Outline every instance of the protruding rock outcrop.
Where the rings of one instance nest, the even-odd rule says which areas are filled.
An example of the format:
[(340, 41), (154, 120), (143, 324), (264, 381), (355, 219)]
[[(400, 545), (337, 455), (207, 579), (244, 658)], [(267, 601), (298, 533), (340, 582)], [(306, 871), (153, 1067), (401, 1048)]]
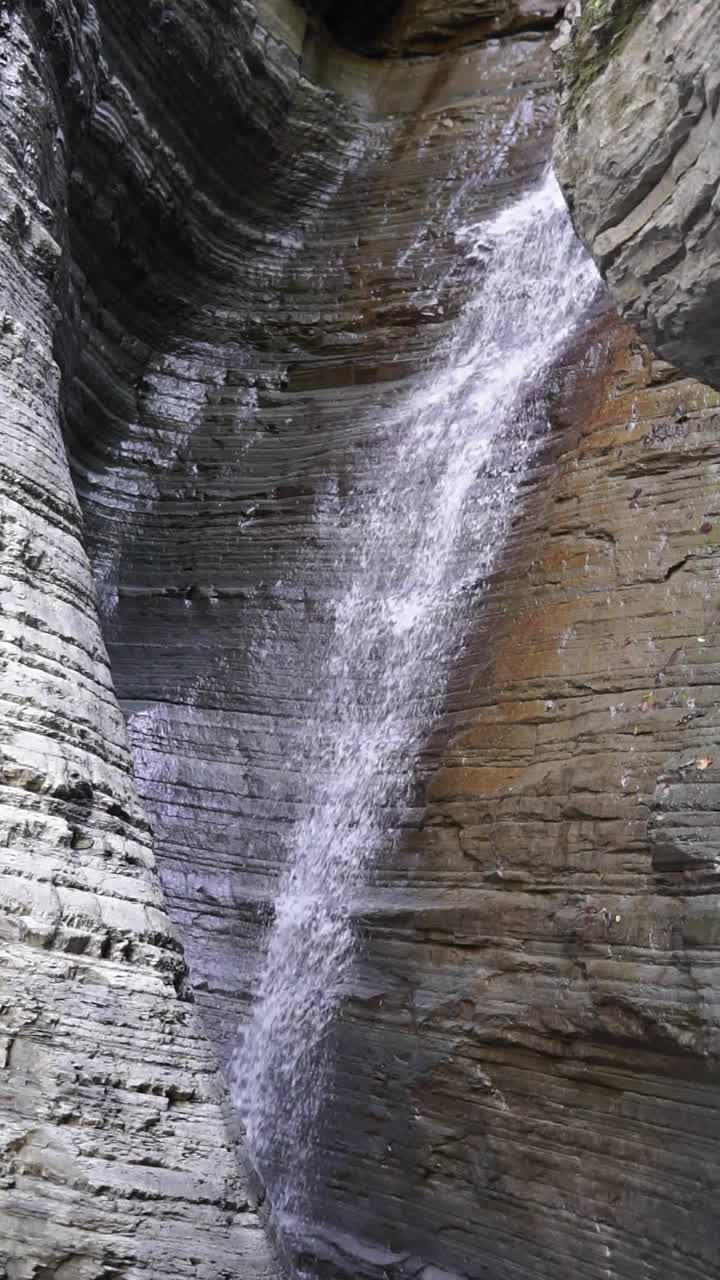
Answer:
[(595, 257), (625, 317), (664, 359), (720, 389), (720, 8), (715, 0), (577, 0), (569, 7), (576, 19), (563, 53), (565, 85), (555, 152), (556, 169), (579, 233)]

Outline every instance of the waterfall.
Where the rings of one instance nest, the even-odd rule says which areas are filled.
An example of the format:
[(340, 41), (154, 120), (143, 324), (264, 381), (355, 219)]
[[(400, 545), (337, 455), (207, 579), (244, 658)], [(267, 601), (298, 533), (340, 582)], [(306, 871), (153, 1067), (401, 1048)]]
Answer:
[[(234, 1097), (246, 1121), (249, 1144), (281, 1213), (302, 1214), (311, 1170), (313, 1135), (328, 1083), (325, 1037), (341, 999), (353, 947), (352, 902), (387, 835), (387, 811), (407, 790), (417, 752), (444, 689), (449, 660), (458, 652), (468, 605), (497, 559), (527, 465), (540, 440), (545, 419), (541, 393), (550, 370), (588, 308), (598, 286), (597, 272), (576, 240), (555, 179), (550, 173), (540, 185), (486, 223), (460, 228), (457, 233), (475, 290), (430, 370), (383, 425), (377, 459), (346, 500), (338, 530), (338, 560), (347, 588), (335, 603), (332, 636), (322, 658), (299, 748), (309, 782), (311, 802), (291, 833), (286, 870), (279, 886), (255, 1007), (235, 1055), (232, 1072)], [(309, 672), (317, 659), (308, 653)]]

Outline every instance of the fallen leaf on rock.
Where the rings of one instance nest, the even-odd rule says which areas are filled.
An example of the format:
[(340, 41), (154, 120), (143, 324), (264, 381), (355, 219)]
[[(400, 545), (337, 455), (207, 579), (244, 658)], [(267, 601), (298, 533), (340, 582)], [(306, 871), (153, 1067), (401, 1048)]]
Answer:
[(712, 532), (713, 527), (712, 523), (709, 521), (705, 521), (701, 526), (701, 532), (705, 534)]
[(696, 766), (699, 770), (705, 770), (711, 766), (713, 762), (712, 758), (706, 756), (698, 758), (695, 762)]

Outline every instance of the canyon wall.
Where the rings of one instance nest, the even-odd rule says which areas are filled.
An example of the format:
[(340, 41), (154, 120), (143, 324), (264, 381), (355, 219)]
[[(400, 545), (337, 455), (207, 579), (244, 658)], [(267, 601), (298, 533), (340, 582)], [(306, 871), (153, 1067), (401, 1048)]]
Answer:
[(720, 131), (717, 120), (720, 97), (720, 12), (713, 0), (584, 0), (567, 6), (575, 18), (563, 41), (564, 88), (554, 161), (579, 233), (597, 260), (625, 317), (663, 358), (716, 387), (720, 387)]
[[(556, 405), (552, 447), (529, 481), (526, 502), (456, 678), (427, 798), (400, 857), (384, 859), (362, 917), (366, 947), (336, 1040), (338, 1095), (328, 1121), (323, 1155), (329, 1171), (324, 1206), (333, 1230), (318, 1229), (317, 1251), (346, 1257), (344, 1274), (354, 1275), (349, 1237), (354, 1230), (387, 1247), (367, 1274), (409, 1275), (422, 1257), (431, 1276), (655, 1278), (713, 1276), (718, 1244), (716, 1215), (718, 1094), (717, 553), (718, 414), (715, 395), (653, 360), (632, 335), (612, 321), (595, 337), (585, 369)], [(356, 1188), (357, 1133), (364, 1133), (362, 1191)]]
[(0, 940), (2, 997), (0, 1052), (0, 1275), (11, 1280), (138, 1280), (142, 1277), (276, 1277), (282, 1272), (261, 1211), (262, 1192), (238, 1151), (238, 1125), (196, 1011), (180, 943), (161, 896), (148, 821), (134, 785), (125, 725), (113, 689), (84, 540), (83, 523), (60, 430), (60, 413), (72, 376), (56, 362), (59, 318), (79, 338), (87, 317), (72, 326), (70, 194), (73, 146), (102, 100), (99, 85), (107, 75), (95, 13), (87, 5), (63, 7), (13, 6), (2, 14), (0, 318), (0, 399), (4, 437), (0, 478), (1, 666)]
[[(150, 5), (145, 22), (118, 0), (56, 5), (47, 0), (3, 17), (6, 209), (3, 392), (9, 415), (4, 538), (7, 747), (4, 751), (5, 940), (12, 978), (2, 1102), (12, 1119), (4, 1155), (8, 1278), (275, 1275), (278, 1267), (235, 1155), (234, 1127), (198, 1019), (225, 1064), (255, 993), (262, 942), (290, 829), (309, 801), (299, 744), (313, 673), (306, 655), (326, 643), (341, 577), (332, 539), (382, 423), (434, 357), (483, 269), (468, 270), (463, 232), (537, 179), (550, 159), (555, 79), (550, 47), (561, 5), (496, 0), (371, 6), (180, 0)], [(454, 671), (445, 715), (419, 761), (415, 801), (388, 814), (389, 850), (354, 910), (362, 944), (333, 1040), (334, 1080), (313, 1165), (313, 1197), (295, 1243), (313, 1276), (519, 1279), (709, 1280), (715, 1269), (718, 1105), (717, 740), (718, 396), (651, 356), (603, 299), (548, 387), (549, 436), (526, 481), (507, 549), (491, 582), (471, 606), (468, 643)], [(96, 612), (86, 552), (136, 765), (134, 783)], [(145, 813), (152, 819), (163, 894), (158, 890)], [(684, 369), (712, 374), (690, 343)], [(195, 1006), (166, 905), (188, 956)]]

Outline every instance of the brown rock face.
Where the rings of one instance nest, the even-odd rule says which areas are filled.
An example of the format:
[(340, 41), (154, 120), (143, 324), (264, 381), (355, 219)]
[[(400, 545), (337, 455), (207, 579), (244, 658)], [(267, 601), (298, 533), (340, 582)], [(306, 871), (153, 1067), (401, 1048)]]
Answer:
[[(165, 901), (182, 938), (207, 1036), (226, 1062), (252, 1001), (289, 832), (309, 804), (301, 744), (314, 668), (332, 627), (331, 601), (346, 584), (335, 550), (346, 497), (366, 477), (366, 459), (401, 397), (429, 367), (482, 272), (457, 236), (528, 187), (547, 165), (554, 112), (549, 3), (424, 3), (371, 7), (181, 0), (150, 6), (142, 23), (129, 3), (47, 4), (17, 7), (3, 29), (8, 137), (2, 177), (11, 196), (1, 235), (8, 287), (2, 396), (11, 409), (3, 555), (8, 566), (8, 686), (2, 716), (14, 734), (4, 762), (7, 888), (3, 932), (12, 968), (2, 1106), (11, 1119), (2, 1169), (7, 1280), (268, 1277), (279, 1269), (232, 1153), (221, 1088), (187, 993), (182, 956), (161, 899), (100, 635), (83, 541), (91, 555), (115, 685), (129, 720), (138, 789), (153, 823)], [(295, 1242), (310, 1276), (387, 1280), (711, 1280), (717, 1272), (718, 988), (717, 495), (718, 396), (654, 361), (604, 305), (546, 387), (551, 431), (525, 482), (505, 556), (469, 611), (467, 646), (454, 668), (444, 716), (418, 764), (416, 797), (387, 813), (388, 847), (353, 911), (361, 943), (331, 1045), (334, 1075), (311, 1168), (312, 1194)], [(60, 420), (84, 519), (70, 486)]]
[(714, 395), (654, 362), (627, 330), (604, 325), (559, 400), (553, 445), (532, 481), (508, 551), (453, 687), (447, 734), (429, 784), (429, 801), (400, 857), (384, 863), (367, 905), (363, 962), (338, 1035), (338, 1096), (326, 1133), (329, 1195), (346, 1232), (359, 1220), (347, 1135), (367, 1131), (360, 1229), (392, 1251), (391, 1274), (408, 1275), (407, 1231), (395, 1206), (412, 1204), (413, 1246), (432, 1275), (566, 1277), (713, 1276), (717, 1257), (718, 996), (718, 918), (715, 666), (717, 646), (717, 414)]

